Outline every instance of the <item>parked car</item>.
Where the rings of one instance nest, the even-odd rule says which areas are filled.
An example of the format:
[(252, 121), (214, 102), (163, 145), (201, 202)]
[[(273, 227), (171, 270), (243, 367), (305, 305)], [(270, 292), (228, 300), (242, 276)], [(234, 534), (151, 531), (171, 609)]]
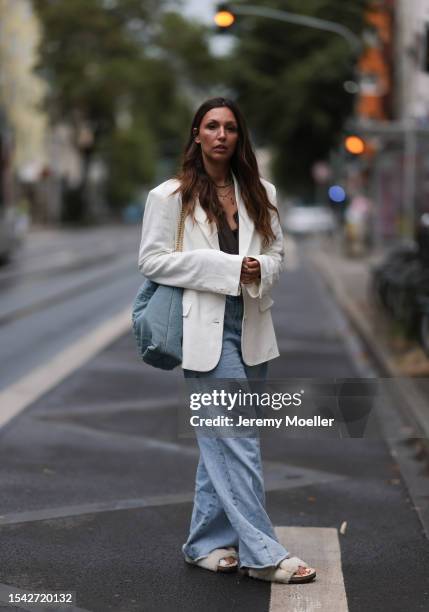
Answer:
[(333, 213), (329, 208), (319, 205), (314, 206), (295, 206), (291, 208), (285, 213), (284, 220), (284, 228), (287, 232), (298, 236), (300, 235), (333, 233), (337, 228), (337, 221)]

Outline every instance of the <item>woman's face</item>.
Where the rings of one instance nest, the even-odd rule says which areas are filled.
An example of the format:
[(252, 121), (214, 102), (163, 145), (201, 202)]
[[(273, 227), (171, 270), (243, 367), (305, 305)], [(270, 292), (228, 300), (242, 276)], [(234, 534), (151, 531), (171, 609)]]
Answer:
[(226, 162), (231, 158), (235, 150), (238, 139), (238, 127), (237, 122), (233, 113), (228, 107), (219, 107), (209, 110), (203, 117), (198, 132), (195, 136), (195, 142), (200, 143), (202, 151), (204, 157), (217, 162)]

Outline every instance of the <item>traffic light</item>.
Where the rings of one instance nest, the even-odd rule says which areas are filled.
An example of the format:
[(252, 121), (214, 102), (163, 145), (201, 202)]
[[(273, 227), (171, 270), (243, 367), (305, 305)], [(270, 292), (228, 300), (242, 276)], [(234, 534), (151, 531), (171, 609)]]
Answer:
[(216, 12), (214, 16), (214, 20), (217, 27), (218, 32), (225, 32), (232, 27), (235, 22), (236, 18), (234, 13), (227, 3), (223, 3), (216, 5)]
[(352, 134), (345, 137), (344, 142), (344, 146), (346, 150), (349, 154), (356, 155), (362, 155), (365, 151), (366, 147), (365, 142), (361, 137), (355, 134)]

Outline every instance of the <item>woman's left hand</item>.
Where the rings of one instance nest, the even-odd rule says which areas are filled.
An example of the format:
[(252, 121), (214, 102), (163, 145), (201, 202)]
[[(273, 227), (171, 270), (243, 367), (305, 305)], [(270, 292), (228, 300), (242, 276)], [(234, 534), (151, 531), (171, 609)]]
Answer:
[(261, 270), (259, 261), (251, 257), (246, 257), (243, 259), (240, 280), (241, 284), (250, 284), (259, 280), (261, 276)]

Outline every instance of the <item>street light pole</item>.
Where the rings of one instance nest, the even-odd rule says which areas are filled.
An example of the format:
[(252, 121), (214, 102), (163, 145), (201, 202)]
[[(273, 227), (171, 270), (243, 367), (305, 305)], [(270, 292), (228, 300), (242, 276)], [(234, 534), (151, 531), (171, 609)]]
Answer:
[[(272, 8), (252, 5), (237, 5), (220, 3), (217, 7), (217, 11), (215, 19), (219, 29), (226, 29), (233, 25), (236, 15), (253, 16), (266, 18), (270, 18), (275, 20), (334, 33), (342, 37), (348, 44), (351, 51), (356, 58), (361, 54), (364, 48), (363, 44), (360, 38), (348, 28), (340, 23), (315, 17)], [(359, 83), (359, 76), (357, 67), (353, 65), (353, 73), (355, 82)]]
[(408, 118), (405, 122), (404, 138), (405, 142), (404, 151), (404, 180), (403, 196), (404, 210), (400, 212), (404, 212), (405, 227), (401, 227), (401, 231), (410, 239), (414, 239), (415, 236), (416, 196), (417, 135), (415, 122), (413, 118)]
[(227, 5), (233, 14), (270, 18), (281, 21), (335, 33), (339, 35), (347, 41), (353, 53), (357, 55), (362, 51), (362, 43), (359, 37), (355, 34), (347, 27), (339, 23), (310, 16), (298, 14), (286, 11), (265, 7), (250, 5)]
[[(334, 33), (342, 37), (347, 42), (355, 60), (362, 52), (364, 47), (360, 38), (348, 28), (340, 23), (315, 17), (272, 8), (252, 5), (237, 5), (222, 3), (217, 5), (217, 11), (215, 17), (215, 22), (220, 30), (226, 30), (234, 24), (236, 15), (250, 16), (268, 18), (283, 22), (290, 23), (302, 26)], [(355, 65), (353, 70), (355, 81), (358, 82), (358, 73)]]

